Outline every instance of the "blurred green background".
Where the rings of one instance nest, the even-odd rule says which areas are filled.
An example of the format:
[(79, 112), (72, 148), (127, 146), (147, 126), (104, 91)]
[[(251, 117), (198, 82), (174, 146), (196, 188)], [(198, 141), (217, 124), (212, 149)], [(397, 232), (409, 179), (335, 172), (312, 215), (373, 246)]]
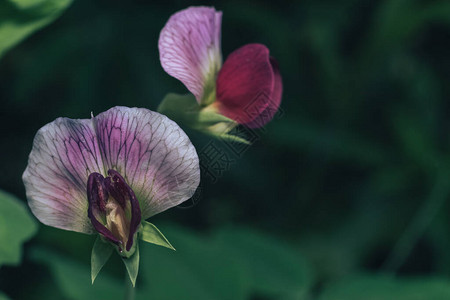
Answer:
[[(85, 118), (117, 105), (144, 107), (155, 110), (167, 92), (187, 93), (184, 85), (165, 73), (160, 65), (157, 44), (159, 32), (171, 14), (190, 5), (212, 5), (223, 12), (222, 47), (224, 58), (235, 49), (247, 43), (256, 42), (265, 44), (280, 64), (284, 86), (281, 114), (262, 130), (254, 131), (255, 143), (241, 154), (233, 156), (225, 144), (215, 141), (234, 160), (214, 181), (204, 175), (200, 190), (193, 201), (154, 217), (150, 221), (158, 226), (177, 249), (176, 253), (151, 245), (142, 245), (140, 273), (137, 284), (137, 299), (318, 299), (322, 300), (371, 299), (450, 299), (450, 203), (450, 106), (450, 2), (409, 0), (249, 1), (184, 2), (180, 1), (114, 1), (0, 0), (0, 54), (6, 51), (0, 61), (0, 123), (2, 142), (0, 149), (0, 188), (12, 195), (0, 195), (0, 265), (0, 299), (122, 299), (124, 292), (124, 269), (117, 257), (113, 258), (92, 287), (90, 283), (89, 262), (94, 237), (55, 229), (39, 224), (37, 234), (28, 239), (36, 230), (27, 218), (19, 223), (12, 219), (6, 205), (14, 196), (26, 203), (21, 176), (26, 166), (34, 135), (39, 128), (58, 117)], [(200, 154), (212, 139), (185, 128)], [(17, 250), (25, 239), (21, 263)], [(18, 210), (24, 215), (24, 207), (14, 202)]]

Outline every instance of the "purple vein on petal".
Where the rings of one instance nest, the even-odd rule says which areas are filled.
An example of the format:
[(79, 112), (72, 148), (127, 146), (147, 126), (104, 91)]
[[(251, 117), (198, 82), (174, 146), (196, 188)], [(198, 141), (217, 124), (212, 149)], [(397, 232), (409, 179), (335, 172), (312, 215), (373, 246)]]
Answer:
[(28, 200), (31, 210), (42, 223), (62, 229), (91, 233), (93, 229), (87, 215), (88, 204), (86, 192), (87, 180), (90, 173), (95, 172), (102, 172), (103, 166), (94, 131), (89, 120), (73, 120), (65, 118), (59, 118), (40, 129), (36, 135), (33, 144), (33, 148), (30, 154), (27, 168), (23, 175)]
[(202, 100), (205, 86), (208, 82), (215, 81), (215, 77), (221, 66), (222, 61), (220, 40), (221, 36), (221, 24), (222, 12), (216, 12), (212, 7), (190, 7), (172, 15), (162, 30), (160, 36), (158, 45), (160, 54), (161, 65), (167, 73), (181, 81), (196, 98), (199, 103)]
[(87, 182), (90, 174), (94, 172), (106, 175), (105, 170), (114, 169), (121, 174), (132, 189), (141, 205), (142, 217), (144, 219), (179, 204), (192, 196), (199, 183), (200, 173), (197, 153), (189, 139), (177, 124), (160, 114), (144, 109), (120, 107), (115, 107), (91, 119), (79, 120), (60, 118), (40, 129), (36, 135), (23, 178), (30, 207), (38, 219), (44, 224), (63, 229), (93, 234), (93, 228), (88, 216)]
[[(115, 107), (95, 117), (97, 135), (99, 142), (99, 147), (110, 157), (104, 157), (105, 168), (116, 169), (131, 187), (140, 203), (143, 220), (144, 219), (179, 204), (192, 196), (200, 181), (198, 157), (194, 147), (186, 135), (177, 124), (161, 114), (146, 109)], [(127, 158), (125, 159), (111, 160), (111, 157)]]

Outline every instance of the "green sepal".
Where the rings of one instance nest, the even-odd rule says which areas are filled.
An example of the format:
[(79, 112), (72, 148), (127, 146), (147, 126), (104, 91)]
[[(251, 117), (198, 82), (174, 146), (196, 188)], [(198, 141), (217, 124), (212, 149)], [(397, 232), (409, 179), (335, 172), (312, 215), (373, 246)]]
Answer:
[(219, 135), (219, 138), (225, 140), (223, 141), (238, 142), (249, 145), (250, 143), (251, 142), (243, 138), (235, 135), (227, 134), (226, 134)]
[(235, 122), (223, 116), (222, 117), (229, 120), (229, 122), (225, 121), (226, 122), (219, 122), (211, 126), (203, 128), (203, 132), (216, 138), (221, 139), (225, 141), (235, 142), (239, 142), (245, 144), (250, 144), (250, 142), (245, 139), (245, 138), (237, 136), (238, 135), (229, 134), (238, 124)]
[(213, 125), (219, 123), (232, 124), (236, 124), (236, 122), (218, 113), (213, 111), (209, 111), (205, 109), (200, 111), (199, 111), (197, 119), (198, 124)]
[(133, 287), (135, 287), (136, 280), (138, 275), (139, 267), (139, 244), (135, 241), (136, 247), (134, 254), (128, 258), (122, 257), (122, 259), (124, 263), (126, 268)]
[(142, 224), (142, 228), (140, 233), (140, 237), (143, 241), (157, 245), (165, 247), (171, 249), (175, 251), (176, 250), (167, 239), (160, 231), (156, 226), (151, 223), (144, 221)]
[(135, 249), (136, 251), (137, 245), (138, 244), (136, 241), (138, 232), (137, 231), (134, 235), (133, 240), (134, 241), (130, 249), (130, 250), (127, 251), (125, 246), (124, 244), (122, 248), (121, 246), (121, 249), (117, 249), (118, 254), (123, 258), (128, 258), (134, 255)]
[(181, 95), (172, 93), (168, 93), (164, 98), (158, 107), (157, 111), (160, 113), (165, 115), (176, 122), (185, 124), (190, 127), (194, 127), (199, 112), (200, 108), (195, 98), (192, 94)]
[(93, 284), (96, 278), (100, 271), (109, 259), (113, 251), (113, 247), (110, 243), (103, 241), (101, 237), (98, 235), (95, 241), (92, 249), (91, 258), (91, 279)]
[(237, 122), (222, 115), (215, 110), (214, 106), (201, 107), (197, 102), (195, 98), (192, 94), (182, 95), (172, 93), (168, 93), (159, 106), (157, 111), (165, 115), (179, 124), (184, 125), (219, 139), (247, 144), (249, 144), (249, 142), (243, 138), (228, 133), (238, 125)]

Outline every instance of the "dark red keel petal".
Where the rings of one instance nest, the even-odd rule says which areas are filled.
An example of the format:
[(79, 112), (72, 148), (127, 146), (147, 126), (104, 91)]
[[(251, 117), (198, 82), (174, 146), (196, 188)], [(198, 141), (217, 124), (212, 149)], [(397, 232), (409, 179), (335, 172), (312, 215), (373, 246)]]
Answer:
[(127, 244), (126, 245), (126, 251), (130, 250), (133, 244), (134, 236), (141, 222), (141, 212), (139, 203), (133, 191), (125, 181), (125, 180), (117, 171), (110, 169), (107, 174), (112, 178), (111, 184), (108, 189), (111, 195), (115, 195), (116, 199), (120, 202), (123, 207), (125, 207), (125, 202), (129, 200), (131, 208), (131, 215), (130, 226)]
[[(229, 55), (218, 75), (217, 82), (217, 103), (219, 111), (225, 116), (234, 120), (241, 124), (251, 124), (254, 120), (256, 124), (262, 123), (255, 120), (270, 106), (278, 106), (269, 103), (280, 101), (281, 95), (277, 101), (271, 99), (274, 93), (276, 77), (267, 47), (261, 44), (248, 44), (236, 50)], [(281, 83), (281, 77), (279, 79)]]
[(109, 229), (105, 227), (102, 223), (98, 221), (96, 216), (105, 212), (105, 203), (108, 198), (108, 193), (104, 184), (105, 178), (100, 174), (95, 172), (89, 175), (87, 186), (87, 193), (89, 205), (88, 208), (88, 216), (92, 224), (97, 231), (106, 238), (113, 243), (119, 246), (121, 242), (115, 237)]
[(270, 57), (270, 62), (272, 66), (274, 75), (274, 85), (272, 93), (269, 98), (268, 106), (259, 116), (252, 121), (248, 123), (244, 124), (246, 126), (250, 128), (258, 128), (263, 126), (271, 120), (274, 116), (278, 110), (281, 103), (282, 93), (283, 89), (281, 73), (280, 72), (278, 62), (272, 57)]
[(130, 188), (130, 196), (131, 208), (132, 216), (130, 224), (130, 228), (129, 237), (126, 245), (126, 249), (128, 252), (131, 248), (133, 244), (134, 240), (134, 235), (138, 229), (141, 223), (141, 212), (140, 208), (139, 203), (133, 191)]

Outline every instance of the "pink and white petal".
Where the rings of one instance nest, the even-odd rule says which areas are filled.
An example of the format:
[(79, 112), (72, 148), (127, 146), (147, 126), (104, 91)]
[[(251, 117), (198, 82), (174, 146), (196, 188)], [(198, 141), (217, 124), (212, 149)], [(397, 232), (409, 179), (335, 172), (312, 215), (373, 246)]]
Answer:
[(222, 61), (220, 40), (221, 36), (221, 23), (222, 13), (216, 11), (211, 7), (190, 7), (172, 15), (164, 27), (161, 31), (158, 44), (159, 48), (161, 65), (166, 72), (170, 75), (181, 81), (196, 98), (200, 104), (204, 96), (205, 85), (215, 82), (216, 76), (221, 66)]
[(39, 130), (35, 136), (27, 167), (23, 175), (24, 182), (29, 205), (34, 215), (44, 224), (62, 229), (86, 233), (92, 233), (93, 229), (87, 213), (88, 208), (87, 191), (87, 182), (89, 175), (93, 172), (103, 173), (103, 165), (92, 122), (90, 119), (74, 120), (66, 118), (58, 118), (53, 122), (46, 125)]
[(246, 126), (250, 128), (258, 128), (263, 126), (270, 121), (271, 121), (278, 110), (281, 103), (282, 93), (283, 89), (281, 73), (280, 72), (278, 62), (272, 57), (270, 57), (270, 62), (273, 69), (274, 79), (274, 86), (271, 94), (268, 100), (268, 105), (266, 109), (256, 118), (252, 121), (248, 123), (244, 124)]
[(274, 89), (274, 72), (270, 60), (269, 51), (266, 46), (259, 44), (248, 44), (231, 53), (228, 57), (218, 75), (217, 82), (217, 100), (216, 104), (221, 114), (241, 124), (246, 124), (255, 120), (269, 106), (270, 98)]
[(104, 153), (103, 160), (106, 168), (117, 170), (125, 179), (135, 193), (140, 203), (142, 215), (142, 219), (146, 219), (156, 214), (179, 204), (192, 197), (199, 184), (200, 178), (199, 160), (195, 149), (187, 136), (177, 124), (161, 114), (142, 108), (115, 107), (99, 115), (94, 118), (100, 150)]

